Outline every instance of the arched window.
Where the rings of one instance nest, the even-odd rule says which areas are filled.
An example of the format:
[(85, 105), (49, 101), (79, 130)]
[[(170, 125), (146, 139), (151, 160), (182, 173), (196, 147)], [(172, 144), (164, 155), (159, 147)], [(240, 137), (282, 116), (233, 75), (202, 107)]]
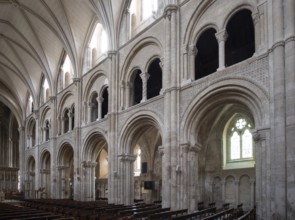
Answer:
[(67, 108), (64, 112), (63, 120), (64, 126), (64, 131), (62, 132), (67, 133), (69, 130), (69, 111)]
[(32, 96), (31, 95), (28, 97), (27, 108), (27, 112), (26, 110), (27, 116), (31, 114), (34, 110), (33, 105), (34, 105)]
[(49, 133), (50, 125), (48, 119), (45, 123), (45, 141), (48, 141), (49, 139)]
[(103, 99), (101, 107), (102, 108), (101, 111), (101, 118), (104, 118), (108, 113), (108, 87), (107, 87), (103, 90), (102, 97)]
[(255, 50), (255, 46), (254, 27), (252, 18), (251, 11), (247, 10), (241, 10), (231, 17), (226, 27), (226, 32), (227, 30), (228, 37), (225, 44), (225, 57), (226, 67), (237, 63), (249, 58), (254, 54)]
[(148, 71), (149, 77), (147, 81), (147, 99), (149, 99), (159, 95), (162, 88), (162, 69), (160, 65), (160, 60), (161, 59), (157, 58), (149, 65)]
[(45, 103), (49, 100), (49, 85), (47, 80), (44, 76), (43, 78), (43, 81), (40, 93), (40, 103), (41, 105)]
[(134, 36), (145, 28), (152, 23), (156, 19), (158, 8), (158, 0), (132, 0), (132, 1), (129, 8), (130, 15), (130, 20), (129, 27), (127, 27), (127, 31), (132, 35), (129, 36)]
[(230, 168), (253, 167), (254, 163), (254, 145), (251, 132), (251, 129), (253, 129), (253, 126), (250, 120), (245, 116), (238, 114), (233, 117), (229, 121), (226, 126), (225, 130), (224, 139), (224, 157), (225, 167)]
[(32, 147), (36, 145), (36, 123), (35, 119), (34, 119), (30, 120), (30, 121), (28, 125), (27, 132), (28, 130), (28, 140), (27, 138), (28, 142), (27, 147)]
[(197, 53), (195, 59), (195, 79), (199, 79), (208, 75), (216, 71), (218, 67), (218, 44), (217, 40), (215, 36), (216, 30), (212, 28), (208, 28), (205, 32), (202, 33), (197, 42), (196, 47), (197, 49)]
[(134, 163), (134, 176), (140, 176), (141, 172), (141, 150), (139, 145), (136, 145), (134, 149), (134, 154), (136, 157), (136, 159)]
[(135, 105), (141, 102), (142, 98), (142, 80), (140, 76), (141, 72), (138, 68), (137, 70), (134, 71), (132, 75), (133, 80), (132, 82), (133, 88), (132, 99), (133, 97), (132, 104), (133, 105)]
[(89, 68), (91, 68), (95, 66), (104, 56), (108, 49), (108, 37), (106, 32), (103, 27), (100, 23), (97, 23), (97, 24), (92, 35), (89, 45), (89, 49), (88, 53), (90, 53), (85, 57), (89, 57), (87, 58), (91, 60), (88, 61)]
[(61, 91), (67, 87), (71, 84), (73, 83), (73, 68), (70, 59), (68, 55), (65, 55), (65, 56), (60, 69), (61, 69), (60, 74), (59, 72), (58, 89), (59, 93)]
[(71, 115), (70, 113), (71, 119), (70, 117), (71, 123), (71, 130), (73, 130), (75, 126), (75, 106), (73, 105), (71, 109)]

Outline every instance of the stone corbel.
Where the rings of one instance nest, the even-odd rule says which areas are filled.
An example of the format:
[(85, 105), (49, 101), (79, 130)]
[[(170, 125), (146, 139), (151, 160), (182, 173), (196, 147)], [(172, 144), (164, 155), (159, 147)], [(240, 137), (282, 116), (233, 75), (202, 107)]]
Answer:
[(74, 76), (73, 81), (76, 87), (78, 84), (79, 82), (80, 84), (81, 80), (81, 79), (77, 77), (75, 77)]

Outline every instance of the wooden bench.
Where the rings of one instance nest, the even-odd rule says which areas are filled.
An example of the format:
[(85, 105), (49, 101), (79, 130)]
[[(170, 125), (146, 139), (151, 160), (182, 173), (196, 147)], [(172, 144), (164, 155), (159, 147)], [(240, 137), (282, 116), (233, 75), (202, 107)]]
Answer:
[(208, 208), (201, 211), (199, 211), (187, 214), (180, 216), (173, 217), (172, 219), (177, 220), (184, 220), (192, 218), (197, 218), (197, 217), (199, 218), (206, 217), (206, 216), (215, 214), (216, 210), (216, 207), (212, 207), (214, 208)]
[(153, 214), (148, 216), (148, 219), (151, 220), (155, 220), (162, 219), (160, 220), (168, 219), (172, 219), (172, 217), (187, 214), (188, 209), (181, 209), (183, 210), (170, 211), (166, 211), (158, 213)]

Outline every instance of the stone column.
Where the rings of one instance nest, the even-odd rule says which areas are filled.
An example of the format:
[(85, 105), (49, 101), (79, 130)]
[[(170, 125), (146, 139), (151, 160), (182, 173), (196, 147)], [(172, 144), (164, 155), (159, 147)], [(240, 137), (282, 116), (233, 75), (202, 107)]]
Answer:
[(285, 33), (285, 71), (286, 77), (285, 81), (286, 93), (286, 156), (286, 164), (287, 168), (286, 172), (287, 180), (287, 193), (286, 191), (288, 204), (287, 213), (287, 219), (295, 219), (295, 184), (294, 186), (295, 178), (294, 174), (295, 166), (295, 150), (294, 148), (295, 138), (295, 88), (294, 84), (295, 80), (295, 76), (294, 72), (295, 68), (295, 27), (294, 23), (295, 19), (295, 4), (294, 0), (284, 0), (284, 13), (285, 17), (284, 21)]
[(69, 124), (69, 128), (68, 132), (72, 130), (72, 118), (74, 115), (70, 110), (68, 113)]
[(122, 184), (123, 188), (122, 201), (125, 205), (129, 205), (133, 203), (134, 197), (134, 178), (133, 167), (133, 163), (136, 159), (136, 156), (132, 155), (128, 155), (124, 154), (119, 156), (121, 163), (123, 169), (122, 170), (123, 172), (121, 176), (122, 176)]
[(198, 155), (201, 149), (201, 145), (197, 144), (193, 146), (190, 146), (188, 156), (189, 169), (188, 173), (189, 177), (189, 190), (189, 207), (188, 207), (190, 211), (193, 211), (197, 209), (197, 205), (199, 197), (199, 185), (198, 166)]
[(92, 111), (93, 106), (94, 108), (94, 104), (90, 102), (88, 104), (88, 110), (87, 108), (88, 112), (87, 110), (88, 119), (88, 123), (91, 123)]
[(270, 186), (269, 185), (268, 186), (269, 182), (267, 179), (269, 175), (270, 176), (269, 172), (270, 172), (269, 168), (267, 164), (270, 164), (267, 154), (266, 149), (267, 145), (266, 144), (266, 137), (263, 131), (258, 131), (256, 130), (252, 132), (253, 139), (255, 143), (256, 155), (256, 189), (256, 213), (257, 219), (264, 219), (268, 216), (270, 218), (271, 218), (270, 214), (271, 213), (267, 214), (267, 210), (269, 210), (270, 206), (270, 194), (267, 193)]
[(25, 188), (25, 157), (20, 155), (24, 155), (25, 153), (25, 129), (24, 127), (20, 127), (18, 128), (19, 134), (19, 163), (20, 183), (20, 192), (24, 192)]
[(61, 134), (65, 133), (65, 119), (67, 118), (63, 117), (61, 119), (61, 130), (62, 128)]
[(219, 48), (219, 66), (218, 70), (221, 70), (225, 68), (225, 43), (228, 37), (227, 31), (226, 30), (222, 30), (215, 34), (215, 35), (218, 42)]
[(125, 95), (126, 97), (126, 85), (125, 81), (121, 80), (123, 81), (120, 81), (120, 110), (124, 110), (127, 103), (126, 102)]
[(142, 98), (141, 102), (145, 102), (147, 99), (147, 82), (150, 76), (148, 73), (141, 73), (140, 76), (142, 80)]
[(195, 59), (197, 55), (198, 51), (198, 48), (197, 50), (196, 45), (189, 45), (188, 50), (188, 56), (189, 62), (188, 75), (189, 79), (187, 80), (192, 81), (195, 79)]
[(189, 164), (188, 157), (189, 147), (190, 149), (189, 143), (185, 143), (181, 145), (181, 170), (182, 178), (180, 194), (181, 196), (180, 200), (182, 201), (180, 205), (181, 205), (180, 208), (183, 209), (188, 208), (189, 206)]
[(98, 107), (98, 111), (97, 120), (99, 120), (103, 117), (101, 117), (102, 111), (102, 104), (104, 100), (102, 97), (97, 97)]
[(283, 219), (287, 219), (286, 212), (287, 201), (286, 168), (286, 110), (285, 75), (285, 53), (284, 30), (284, 5), (283, 0), (272, 1), (273, 35), (273, 43), (270, 61), (273, 65), (270, 71), (272, 75), (272, 84), (273, 92), (270, 96), (273, 104), (272, 126), (273, 130), (273, 142), (271, 148), (271, 158), (272, 162), (271, 169), (271, 189), (272, 193), (271, 204), (271, 209), (266, 212), (271, 213), (274, 218)]

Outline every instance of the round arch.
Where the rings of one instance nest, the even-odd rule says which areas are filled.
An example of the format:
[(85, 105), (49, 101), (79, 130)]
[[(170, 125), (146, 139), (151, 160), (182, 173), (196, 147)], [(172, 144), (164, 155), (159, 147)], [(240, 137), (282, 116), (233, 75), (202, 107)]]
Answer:
[(181, 136), (182, 140), (182, 143), (188, 143), (195, 144), (200, 141), (196, 140), (193, 134), (200, 129), (202, 119), (203, 119), (210, 110), (222, 104), (228, 103), (239, 104), (247, 108), (250, 112), (253, 117), (256, 127), (267, 127), (267, 118), (269, 111), (265, 106), (269, 106), (265, 102), (269, 99), (266, 92), (261, 88), (253, 82), (247, 80), (236, 78), (229, 78), (222, 81), (214, 83), (208, 88), (202, 91), (191, 103), (182, 117), (183, 119), (181, 123), (181, 129), (179, 130), (183, 131)]
[(163, 137), (163, 133), (162, 129), (163, 127), (163, 123), (159, 116), (154, 112), (152, 111), (138, 111), (131, 117), (127, 120), (119, 135), (119, 139), (120, 141), (119, 146), (120, 146), (119, 150), (120, 154), (133, 154), (133, 152), (131, 148), (138, 137), (142, 135), (144, 132), (143, 128), (152, 127), (150, 126), (157, 128), (161, 136), (162, 137)]
[[(99, 129), (95, 129), (95, 130), (90, 131), (88, 135), (86, 137), (84, 142), (83, 143), (83, 148), (81, 153), (83, 162), (84, 161), (88, 161), (95, 162), (98, 156), (102, 149), (106, 149), (107, 151), (107, 145), (108, 145), (106, 136), (105, 132)], [(96, 146), (101, 146), (98, 148), (96, 148)]]
[[(130, 80), (131, 76), (130, 76), (133, 72), (130, 70), (135, 68), (132, 66), (130, 66), (132, 62), (132, 61), (142, 49), (148, 46), (154, 45), (155, 47), (159, 49), (159, 54), (153, 54), (153, 56), (157, 56), (162, 57), (163, 49), (161, 42), (157, 39), (153, 37), (148, 37), (146, 38), (145, 38), (135, 45), (130, 51), (126, 57), (125, 61), (122, 66), (121, 72), (123, 73), (121, 76), (121, 81), (129, 82), (128, 81), (129, 78)], [(142, 70), (145, 68), (139, 68)]]

